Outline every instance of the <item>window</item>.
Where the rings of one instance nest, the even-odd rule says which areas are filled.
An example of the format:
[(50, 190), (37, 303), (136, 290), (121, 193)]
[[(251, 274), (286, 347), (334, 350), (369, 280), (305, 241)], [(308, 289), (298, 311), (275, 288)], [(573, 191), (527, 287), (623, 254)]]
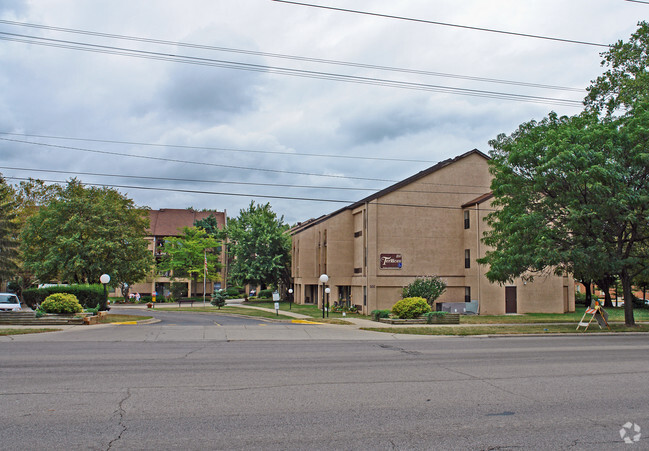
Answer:
[(354, 268), (354, 274), (361, 274), (363, 272), (362, 268)]
[(464, 211), (464, 229), (469, 229), (470, 227), (470, 222), (469, 211)]
[(465, 249), (465, 268), (470, 268), (470, 251), (469, 249)]
[(362, 231), (358, 231), (354, 233), (354, 236), (355, 238), (363, 236), (362, 235)]
[(467, 286), (466, 288), (465, 286), (465, 302), (471, 302), (471, 288)]

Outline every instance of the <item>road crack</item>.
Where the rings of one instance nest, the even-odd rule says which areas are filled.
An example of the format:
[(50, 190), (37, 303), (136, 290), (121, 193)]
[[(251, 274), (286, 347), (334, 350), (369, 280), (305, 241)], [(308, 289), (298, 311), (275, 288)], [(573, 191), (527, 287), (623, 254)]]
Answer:
[(123, 406), (126, 401), (130, 398), (131, 392), (130, 388), (127, 388), (125, 396), (121, 399), (118, 405), (118, 409), (114, 413), (118, 415), (119, 418), (118, 425), (121, 429), (121, 430), (116, 438), (110, 441), (108, 445), (107, 450), (111, 450), (113, 445), (121, 439), (123, 435), (127, 430), (128, 428), (124, 422), (125, 410)]

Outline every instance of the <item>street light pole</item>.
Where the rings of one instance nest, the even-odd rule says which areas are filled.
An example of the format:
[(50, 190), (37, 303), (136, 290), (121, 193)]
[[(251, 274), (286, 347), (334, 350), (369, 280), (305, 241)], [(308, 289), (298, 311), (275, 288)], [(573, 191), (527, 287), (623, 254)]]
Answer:
[(104, 299), (103, 308), (99, 310), (105, 310), (107, 306), (108, 297), (107, 294), (107, 285), (110, 281), (110, 276), (107, 274), (102, 274), (100, 277), (100, 281), (103, 285), (104, 289)]
[(291, 288), (288, 289), (289, 299), (289, 310), (291, 310), (292, 303), (293, 299), (293, 289)]
[(329, 295), (331, 290), (328, 286), (327, 288), (325, 288), (326, 297), (327, 305), (327, 309), (326, 307), (327, 313), (327, 319), (329, 316)]
[(325, 317), (325, 285), (328, 281), (329, 279), (327, 275), (328, 274), (322, 274), (319, 278), (319, 280), (322, 284), (322, 314), (323, 320)]

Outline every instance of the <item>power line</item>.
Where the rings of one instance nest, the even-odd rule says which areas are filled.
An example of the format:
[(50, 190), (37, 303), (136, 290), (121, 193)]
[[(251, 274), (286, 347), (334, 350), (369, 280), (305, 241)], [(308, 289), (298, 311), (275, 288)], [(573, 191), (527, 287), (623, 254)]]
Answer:
[(408, 82), (371, 77), (365, 77), (271, 66), (214, 59), (161, 53), (78, 42), (0, 32), (0, 39), (9, 41), (91, 52), (133, 57), (147, 59), (225, 68), (285, 75), (308, 78), (396, 88), (445, 93), (460, 95), (535, 103), (576, 107), (583, 107), (582, 101), (517, 94), (493, 91), (460, 88), (421, 83)]
[(349, 155), (321, 154), (256, 150), (201, 146), (149, 143), (125, 141), (85, 138), (42, 135), (18, 133), (13, 133), (0, 131), (0, 135), (23, 136), (33, 138), (42, 138), (62, 140), (91, 142), (156, 147), (163, 147), (200, 150), (212, 150), (232, 152), (237, 152), (261, 154), (268, 154), (290, 156), (317, 157), (381, 161), (399, 162), (420, 163), (435, 163), (435, 161), (428, 160), (408, 159), (380, 157), (368, 157)]
[(427, 20), (399, 16), (356, 10), (320, 5), (284, 0), (271, 0), (276, 2), (323, 9), (365, 15), (422, 23), (438, 25), (487, 32), (531, 38), (577, 44), (609, 48), (609, 45), (584, 41), (575, 40), (523, 33), (463, 25)]
[[(4, 141), (25, 144), (48, 147), (58, 149), (72, 150), (84, 152), (101, 154), (136, 158), (140, 159), (205, 166), (224, 167), (222, 168), (267, 172), (319, 177), (383, 182), (398, 183), (398, 180), (348, 176), (340, 175), (311, 173), (295, 171), (280, 170), (265, 168), (256, 168), (241, 166), (227, 165), (215, 163), (175, 159), (151, 156), (127, 154), (111, 151), (104, 151), (100, 150), (35, 142), (0, 137), (0, 141)], [(451, 186), (459, 186), (479, 188), (489, 188), (482, 185), (448, 184), (438, 183), (423, 183), (428, 185)]]
[(649, 2), (648, 1), (634, 0), (625, 0), (625, 1), (644, 4), (649, 4)]
[[(148, 190), (185, 193), (209, 195), (216, 195), (240, 197), (259, 198), (288, 200), (318, 202), (352, 204), (356, 201), (334, 199), (312, 198), (303, 197), (279, 196), (260, 194), (255, 194), (233, 193), (170, 188), (123, 185), (110, 184), (88, 183), (82, 182), (83, 185), (112, 188)], [(462, 207), (430, 205), (408, 204), (390, 203), (372, 202), (371, 205), (378, 205), (417, 208), (444, 209), (463, 210)], [(29, 178), (8, 176), (4, 179), (15, 180), (29, 181)], [(43, 182), (61, 184), (66, 184), (66, 181), (54, 180), (42, 180)], [(486, 211), (489, 209), (480, 209)]]
[[(136, 175), (114, 174), (98, 173), (48, 169), (26, 168), (16, 167), (0, 166), (1, 169), (20, 171), (37, 172), (78, 175), (145, 180), (154, 180), (176, 182), (207, 183), (252, 186), (260, 186), (278, 188), (288, 188), (307, 189), (330, 190), (359, 191), (365, 191), (378, 192), (384, 188), (334, 187), (336, 186), (302, 185), (295, 185), (272, 183), (246, 182), (234, 181), (210, 180), (179, 178)], [(469, 192), (465, 191), (460, 193), (456, 191), (451, 192), (445, 191), (402, 190), (402, 192), (429, 194), (474, 194), (479, 195), (484, 194), (484, 191), (474, 192)]]
[(72, 150), (108, 155), (120, 156), (159, 161), (206, 166), (220, 167), (229, 169), (248, 170), (276, 173), (310, 176), (374, 181), (391, 182), (395, 182), (394, 180), (369, 178), (322, 174), (283, 170), (264, 168), (256, 168), (207, 162), (184, 160), (133, 154), (126, 154), (117, 152), (58, 145), (5, 138), (0, 138), (0, 140), (19, 143), (35, 145), (61, 149)]
[(138, 37), (132, 36), (50, 26), (20, 22), (5, 20), (0, 20), (0, 23), (17, 26), (21, 26), (47, 30), (115, 39), (150, 43), (205, 50), (209, 50), (259, 56), (292, 60), (370, 69), (413, 74), (475, 81), (538, 88), (579, 92), (584, 92), (584, 89), (517, 81), (446, 73), (394, 67), (361, 63), (282, 54), (207, 45)]

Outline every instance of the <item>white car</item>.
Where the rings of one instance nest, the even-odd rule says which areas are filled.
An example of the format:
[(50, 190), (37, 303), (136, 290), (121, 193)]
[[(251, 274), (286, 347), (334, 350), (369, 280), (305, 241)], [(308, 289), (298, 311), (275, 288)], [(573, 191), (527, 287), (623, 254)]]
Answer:
[(0, 312), (21, 311), (22, 310), (19, 298), (15, 294), (7, 293), (0, 293)]

